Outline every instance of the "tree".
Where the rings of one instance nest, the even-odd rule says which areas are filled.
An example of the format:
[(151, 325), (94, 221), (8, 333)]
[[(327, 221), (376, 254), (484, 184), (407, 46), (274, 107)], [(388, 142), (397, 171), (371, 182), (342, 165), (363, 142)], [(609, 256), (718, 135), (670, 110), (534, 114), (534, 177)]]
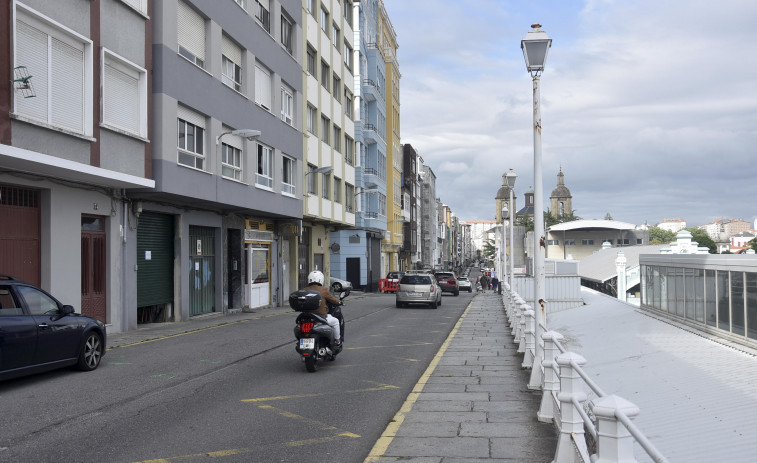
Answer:
[[(564, 214), (556, 218), (552, 216), (552, 215), (549, 209), (544, 214), (544, 224), (545, 228), (549, 228), (560, 223), (570, 222), (572, 221), (581, 220), (581, 217), (575, 215), (575, 211), (572, 211), (568, 214)], [(526, 213), (525, 215), (521, 216), (516, 219), (515, 225), (519, 226), (523, 226), (526, 228), (526, 232), (534, 230), (534, 220), (532, 216)]]
[(706, 232), (705, 230), (694, 227), (691, 228), (686, 228), (692, 235), (692, 241), (696, 242), (701, 246), (708, 248), (710, 254), (717, 254), (717, 247), (715, 243)]
[(484, 241), (483, 257), (487, 262), (494, 261), (496, 255), (496, 248), (494, 243), (492, 239), (488, 239)]
[(757, 252), (757, 238), (755, 238), (748, 242), (747, 245), (751, 246), (752, 249), (756, 252)]
[(668, 244), (673, 242), (676, 238), (676, 233), (668, 230), (663, 229), (659, 227), (652, 226), (648, 228), (649, 238), (649, 244)]

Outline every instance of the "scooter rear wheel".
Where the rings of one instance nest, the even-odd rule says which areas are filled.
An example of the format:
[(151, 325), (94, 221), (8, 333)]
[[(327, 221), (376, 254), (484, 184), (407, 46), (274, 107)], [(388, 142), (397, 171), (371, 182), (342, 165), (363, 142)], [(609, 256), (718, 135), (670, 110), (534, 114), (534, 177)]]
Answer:
[(305, 362), (306, 368), (308, 372), (313, 372), (317, 371), (317, 358), (313, 356), (309, 356), (305, 358)]

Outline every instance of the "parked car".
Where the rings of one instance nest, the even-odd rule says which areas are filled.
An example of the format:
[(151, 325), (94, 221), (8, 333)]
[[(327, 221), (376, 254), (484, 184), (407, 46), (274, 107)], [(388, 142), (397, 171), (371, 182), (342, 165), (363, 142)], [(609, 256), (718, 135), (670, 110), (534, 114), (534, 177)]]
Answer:
[(75, 365), (79, 370), (90, 371), (98, 367), (105, 352), (106, 328), (102, 321), (76, 313), (72, 305), (64, 305), (41, 288), (6, 275), (0, 275), (0, 380), (12, 378)]
[(442, 304), (442, 292), (433, 275), (429, 274), (406, 274), (400, 279), (398, 291), (396, 293), (396, 307), (400, 308), (412, 303), (427, 304), (435, 309)]
[(389, 272), (386, 277), (386, 279), (394, 281), (398, 281), (404, 276), (405, 272)]
[(463, 291), (472, 292), (472, 283), (469, 279), (468, 277), (459, 277), (458, 280), (458, 284), (460, 291)]
[(457, 277), (454, 272), (448, 271), (443, 271), (441, 272), (436, 272), (434, 275), (438, 284), (441, 288), (443, 292), (450, 292), (457, 296), (459, 295), (459, 287)]
[(343, 291), (349, 294), (353, 289), (352, 283), (349, 281), (341, 279), (334, 277), (330, 277), (329, 284), (330, 284), (330, 288), (333, 293), (338, 293)]

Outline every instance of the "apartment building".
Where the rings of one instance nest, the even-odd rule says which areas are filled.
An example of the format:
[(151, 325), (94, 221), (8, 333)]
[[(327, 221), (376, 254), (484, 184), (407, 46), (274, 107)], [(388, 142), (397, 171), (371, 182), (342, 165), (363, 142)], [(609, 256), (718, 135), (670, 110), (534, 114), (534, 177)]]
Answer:
[(382, 276), (382, 263), (381, 242), (387, 233), (387, 204), (386, 81), (384, 56), (379, 47), (380, 34), (379, 19), (383, 6), (380, 0), (353, 1), (354, 59), (354, 82), (355, 110), (354, 114), (356, 153), (355, 178), (355, 229), (332, 232), (332, 242), (339, 244), (339, 253), (331, 253), (332, 273), (351, 282), (354, 287), (371, 291), (377, 288), (378, 281)]
[(196, 315), (281, 304), (296, 283), (297, 243), (302, 215), (303, 128), (302, 27), (302, 6), (298, 0), (155, 0), (150, 16), (154, 19), (152, 51), (154, 63), (152, 156), (152, 170), (156, 188), (132, 192), (131, 227), (137, 231), (127, 256), (125, 281), (136, 290), (125, 295), (127, 305), (138, 309), (129, 317), (129, 328), (136, 326), (136, 316), (153, 319), (183, 320)]
[(400, 119), (400, 69), (397, 57), (398, 43), (396, 34), (383, 3), (379, 0), (377, 4), (378, 8), (377, 55), (379, 66), (382, 58), (384, 67), (382, 80), (385, 87), (384, 97), (385, 115), (383, 122), (385, 126), (380, 130), (384, 135), (386, 147), (387, 223), (387, 232), (382, 243), (382, 263), (383, 273), (400, 270), (400, 255), (403, 245), (403, 232), (406, 221), (403, 217), (402, 205), (404, 192), (403, 176), (404, 158), (401, 142)]
[(402, 193), (401, 201), (402, 211), (402, 234), (403, 242), (400, 253), (400, 270), (423, 268), (420, 244), (421, 240), (421, 227), (420, 223), (421, 209), (420, 173), (419, 169), (423, 162), (422, 158), (410, 144), (404, 144), (402, 148), (403, 154), (403, 167), (401, 175)]
[(5, 77), (0, 84), (0, 200), (0, 272), (40, 285), (77, 311), (105, 321), (111, 330), (120, 331), (135, 324), (135, 306), (124, 303), (124, 295), (136, 289), (131, 281), (123, 280), (123, 274), (134, 274), (133, 259), (137, 223), (130, 194), (135, 189), (150, 189), (155, 186), (154, 177), (150, 95), (153, 71), (151, 38), (153, 22), (146, 0), (104, 0), (96, 2), (76, 0), (10, 0), (0, 6), (0, 66)]
[(420, 168), (421, 183), (420, 192), (420, 213), (421, 217), (420, 222), (420, 236), (419, 245), (423, 267), (435, 267), (440, 261), (438, 241), (439, 237), (438, 232), (438, 210), (436, 192), (436, 176), (430, 166), (423, 164)]
[(344, 278), (346, 261), (332, 256), (341, 253), (341, 244), (336, 234), (332, 240), (332, 232), (355, 226), (355, 124), (353, 120), (355, 112), (354, 81), (355, 57), (355, 35), (352, 27), (354, 8), (351, 0), (305, 0), (302, 5), (303, 43), (305, 69), (303, 87), (304, 94), (302, 110), (306, 118), (303, 147), (306, 166), (302, 183), (308, 186), (303, 201), (303, 226), (298, 255), (299, 287), (305, 286), (307, 274), (314, 269), (322, 270), (326, 274)]

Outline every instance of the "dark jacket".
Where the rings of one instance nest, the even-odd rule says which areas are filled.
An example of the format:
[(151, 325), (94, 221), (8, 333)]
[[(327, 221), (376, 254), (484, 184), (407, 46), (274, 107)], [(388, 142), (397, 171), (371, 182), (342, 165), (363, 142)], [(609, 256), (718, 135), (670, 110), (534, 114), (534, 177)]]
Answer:
[(319, 308), (314, 312), (324, 316), (328, 314), (328, 310), (327, 306), (326, 301), (339, 305), (341, 301), (333, 295), (330, 292), (327, 288), (318, 284), (311, 284), (303, 289), (309, 290), (313, 290), (318, 291), (321, 295), (321, 299)]

